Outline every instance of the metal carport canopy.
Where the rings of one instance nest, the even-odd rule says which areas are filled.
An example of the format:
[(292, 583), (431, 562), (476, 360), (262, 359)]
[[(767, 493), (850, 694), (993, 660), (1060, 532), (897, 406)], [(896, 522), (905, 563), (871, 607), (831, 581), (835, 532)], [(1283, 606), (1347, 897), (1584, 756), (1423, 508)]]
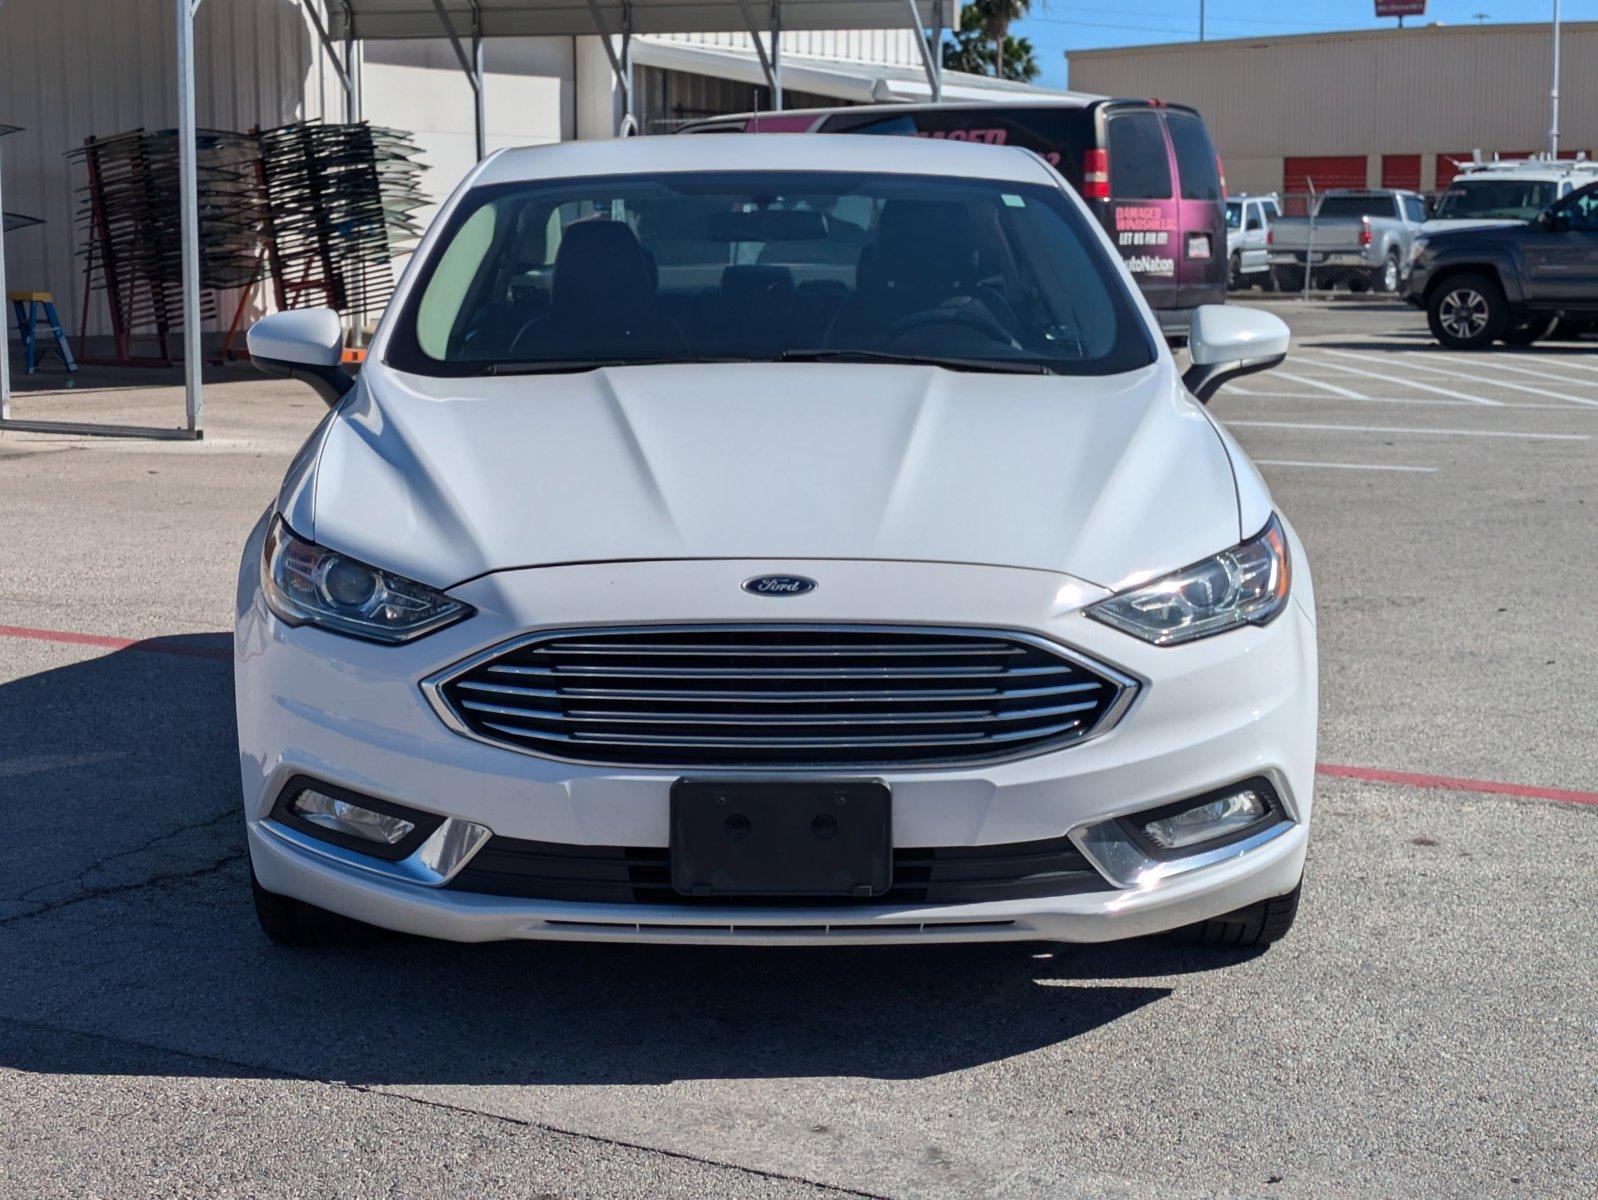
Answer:
[[(596, 0), (546, 0), (445, 0), (441, 6), (458, 29), (478, 29), (483, 37), (566, 36), (592, 35), (604, 28), (615, 33), (629, 27), (634, 34), (747, 32), (746, 8), (770, 8), (767, 0)], [(365, 40), (433, 38), (440, 36), (439, 6), (432, 0), (332, 0), (330, 35)], [(781, 26), (786, 30), (908, 28), (914, 23), (906, 0), (781, 0)], [(923, 24), (930, 22), (935, 0), (916, 0)]]

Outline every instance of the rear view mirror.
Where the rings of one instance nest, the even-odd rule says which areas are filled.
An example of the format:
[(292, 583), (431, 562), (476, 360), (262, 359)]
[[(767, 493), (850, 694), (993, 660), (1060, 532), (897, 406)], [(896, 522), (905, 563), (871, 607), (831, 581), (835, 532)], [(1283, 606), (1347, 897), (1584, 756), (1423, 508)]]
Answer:
[(712, 215), (708, 224), (709, 240), (716, 242), (783, 242), (824, 239), (827, 233), (822, 213), (814, 211), (783, 209), (718, 212)]
[(251, 328), (247, 336), (247, 344), (252, 362), (262, 373), (275, 377), (299, 379), (313, 388), (330, 407), (335, 406), (354, 385), (354, 380), (342, 367), (344, 335), (340, 317), (332, 309), (321, 308), (281, 312), (264, 317)]
[(1183, 375), (1183, 383), (1196, 398), (1205, 403), (1229, 380), (1275, 367), (1285, 360), (1291, 337), (1289, 327), (1276, 316), (1258, 309), (1228, 305), (1203, 305), (1194, 311), (1190, 324), (1189, 353), (1192, 364)]

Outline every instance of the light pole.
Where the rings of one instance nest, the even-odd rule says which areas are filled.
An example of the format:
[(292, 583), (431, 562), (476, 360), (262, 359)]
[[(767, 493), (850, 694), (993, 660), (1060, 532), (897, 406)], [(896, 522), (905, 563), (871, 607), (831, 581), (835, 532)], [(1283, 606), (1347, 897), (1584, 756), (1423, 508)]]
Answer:
[(1550, 98), (1551, 114), (1549, 137), (1550, 158), (1558, 158), (1559, 128), (1559, 87), (1561, 27), (1560, 22), (1560, 0), (1553, 0), (1552, 51), (1552, 73)]
[(1201, 42), (1206, 40), (1206, 0), (1200, 0), (1199, 7), (1199, 39)]

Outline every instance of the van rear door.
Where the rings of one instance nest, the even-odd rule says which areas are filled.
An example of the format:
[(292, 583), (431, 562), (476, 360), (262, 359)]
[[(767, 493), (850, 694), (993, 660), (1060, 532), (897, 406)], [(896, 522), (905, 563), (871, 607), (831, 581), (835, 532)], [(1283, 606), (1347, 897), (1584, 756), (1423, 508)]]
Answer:
[(1112, 108), (1107, 115), (1105, 141), (1109, 162), (1109, 195), (1105, 224), (1126, 265), (1155, 309), (1171, 309), (1178, 305), (1178, 267), (1181, 232), (1180, 215), (1175, 198), (1174, 175), (1164, 122), (1156, 109), (1146, 106)]
[(1225, 297), (1226, 269), (1223, 184), (1216, 154), (1208, 132), (1196, 113), (1172, 107), (1164, 112), (1178, 175), (1178, 216), (1181, 238), (1180, 251), (1177, 255), (1177, 306), (1186, 309), (1209, 303), (1223, 303)]

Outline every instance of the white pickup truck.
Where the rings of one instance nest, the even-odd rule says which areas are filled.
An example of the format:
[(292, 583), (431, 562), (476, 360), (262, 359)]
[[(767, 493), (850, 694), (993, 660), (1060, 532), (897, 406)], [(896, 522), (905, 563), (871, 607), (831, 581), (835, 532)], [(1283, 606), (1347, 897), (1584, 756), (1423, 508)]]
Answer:
[(1392, 189), (1330, 190), (1317, 199), (1311, 217), (1278, 217), (1272, 224), (1269, 256), (1278, 290), (1294, 291), (1304, 287), (1304, 272), (1308, 268), (1311, 286), (1324, 289), (1345, 283), (1351, 290), (1396, 293), (1400, 287), (1402, 270), (1412, 244), (1428, 216), (1424, 199), (1414, 192)]
[(1225, 200), (1225, 217), (1227, 233), (1228, 287), (1230, 291), (1239, 291), (1253, 284), (1265, 287), (1270, 282), (1269, 241), (1272, 224), (1280, 218), (1281, 210), (1277, 194), (1228, 196)]

